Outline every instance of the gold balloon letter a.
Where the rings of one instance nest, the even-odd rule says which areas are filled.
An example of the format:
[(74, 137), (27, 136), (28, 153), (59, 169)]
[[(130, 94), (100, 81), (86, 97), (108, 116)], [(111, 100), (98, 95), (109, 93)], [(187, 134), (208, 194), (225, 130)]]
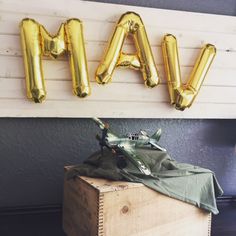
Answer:
[[(109, 83), (112, 79), (112, 75), (114, 71), (117, 66), (130, 68), (134, 69), (141, 70), (145, 83), (149, 87), (153, 87), (158, 85), (159, 81), (158, 74), (146, 32), (144, 25), (139, 15), (133, 12), (128, 12), (123, 14), (117, 24), (117, 25), (105, 54), (104, 58), (101, 63), (98, 67), (96, 73), (96, 81), (101, 84)], [(137, 54), (126, 54), (122, 52), (122, 48), (125, 40), (129, 33), (133, 37), (134, 41), (137, 52)]]
[(203, 48), (195, 64), (189, 79), (186, 85), (183, 85), (181, 79), (180, 66), (178, 53), (177, 42), (176, 38), (173, 35), (169, 34), (164, 37), (162, 45), (164, 61), (167, 76), (168, 86), (171, 102), (175, 107), (175, 108), (179, 110), (183, 110), (187, 107), (191, 106), (200, 89), (203, 82), (213, 60), (216, 54), (216, 49), (214, 45), (208, 44)]
[(21, 31), (21, 37), (25, 69), (26, 81), (27, 97), (37, 103), (41, 102), (45, 99), (46, 95), (42, 66), (42, 56), (49, 56), (55, 59), (60, 55), (67, 51), (69, 56), (70, 66), (72, 76), (73, 90), (74, 94), (80, 97), (84, 97), (90, 94), (90, 88), (88, 76), (86, 55), (85, 53), (82, 24), (80, 20), (76, 19), (70, 19), (61, 25), (59, 31), (55, 36), (51, 36), (44, 27), (32, 19), (23, 19), (20, 25)]

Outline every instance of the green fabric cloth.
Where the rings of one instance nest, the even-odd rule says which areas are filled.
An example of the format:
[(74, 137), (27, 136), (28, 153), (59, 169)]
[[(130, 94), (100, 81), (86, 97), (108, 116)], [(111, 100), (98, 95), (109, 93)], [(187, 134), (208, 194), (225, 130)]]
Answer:
[(141, 173), (132, 163), (127, 160), (127, 166), (121, 170), (117, 166), (117, 156), (107, 149), (102, 152), (97, 152), (90, 156), (85, 162), (70, 169), (67, 174), (67, 179), (70, 179), (78, 175), (103, 178), (114, 180), (123, 180), (133, 182), (139, 182), (154, 190), (170, 197), (184, 201), (211, 212), (214, 214), (219, 214), (216, 203), (216, 197), (222, 195), (223, 192), (217, 181), (213, 172), (207, 169), (183, 163), (178, 163), (165, 152), (159, 151), (149, 148), (137, 148), (137, 152), (140, 157), (141, 155), (150, 168), (153, 175), (147, 176)]

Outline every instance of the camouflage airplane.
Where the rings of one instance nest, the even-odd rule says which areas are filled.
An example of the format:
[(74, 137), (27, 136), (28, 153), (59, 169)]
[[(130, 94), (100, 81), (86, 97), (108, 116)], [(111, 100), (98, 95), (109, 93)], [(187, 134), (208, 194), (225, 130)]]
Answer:
[(107, 123), (103, 123), (100, 119), (96, 118), (92, 118), (102, 131), (102, 138), (98, 135), (96, 136), (103, 151), (103, 147), (106, 147), (114, 152), (120, 152), (135, 165), (141, 172), (142, 173), (146, 175), (151, 175), (151, 172), (149, 167), (136, 151), (136, 147), (141, 147), (149, 145), (151, 145), (151, 147), (161, 151), (167, 152), (165, 151), (167, 150), (161, 147), (156, 143), (159, 141), (161, 134), (161, 129), (159, 129), (150, 137), (145, 131), (141, 131), (138, 133), (132, 134), (128, 134), (125, 136), (121, 136), (121, 137), (115, 134), (109, 129), (109, 125)]

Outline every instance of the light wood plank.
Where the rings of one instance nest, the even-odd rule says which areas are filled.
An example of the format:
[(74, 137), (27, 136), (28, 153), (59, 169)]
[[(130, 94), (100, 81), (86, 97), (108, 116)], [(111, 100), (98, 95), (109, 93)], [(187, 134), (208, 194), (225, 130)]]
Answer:
[[(16, 36), (12, 36), (0, 35), (0, 55), (22, 56), (22, 53), (20, 43), (20, 38)], [(231, 52), (223, 51), (218, 51), (214, 61), (214, 68), (232, 68), (236, 69), (236, 52), (230, 51)], [(107, 47), (107, 43), (103, 42), (86, 42), (86, 49), (87, 57), (88, 61), (100, 61), (103, 56), (105, 48)], [(184, 48), (180, 48), (179, 51), (180, 62), (182, 66), (193, 66), (200, 52), (200, 49)], [(163, 65), (162, 51), (160, 46), (152, 46), (152, 50), (155, 62), (159, 65)], [(130, 52), (134, 51), (133, 45), (125, 45), (123, 51)], [(236, 36), (235, 39), (236, 41)]]
[[(235, 17), (217, 15), (178, 11), (157, 9), (123, 5), (90, 2), (75, 0), (60, 0), (60, 3), (54, 4), (55, 3), (50, 3), (46, 0), (41, 0), (40, 2), (29, 0), (24, 0), (22, 3), (15, 0), (1, 0), (0, 7), (1, 11), (20, 13), (24, 13), (36, 15), (36, 14), (56, 17), (61, 16), (68, 18), (69, 17), (75, 17), (80, 16), (81, 20), (89, 19), (87, 20), (94, 19), (101, 21), (115, 22), (119, 19), (120, 15), (127, 11), (134, 11), (142, 15), (143, 18), (147, 25), (154, 25), (158, 27), (167, 27), (183, 29), (191, 31), (204, 31), (208, 32), (210, 30), (213, 32), (235, 32)], [(96, 5), (96, 15), (93, 10)]]
[[(179, 46), (187, 48), (201, 48), (204, 44), (209, 43), (214, 44), (218, 50), (222, 50), (235, 51), (236, 49), (235, 43), (236, 37), (235, 31), (230, 32), (226, 33), (218, 32), (219, 33), (209, 30), (204, 32), (178, 28), (173, 28), (172, 24), (168, 27), (160, 26), (148, 26), (144, 20), (144, 23), (147, 31), (150, 43), (154, 46), (160, 46), (164, 35), (168, 33), (174, 34), (177, 37)], [(22, 19), (26, 17), (30, 17), (33, 18), (45, 26), (48, 31), (53, 34), (57, 31), (61, 23), (69, 18), (63, 17), (54, 17), (31, 14), (13, 13), (8, 13), (0, 11), (1, 20), (0, 23), (0, 35), (19, 35), (19, 24)], [(105, 21), (89, 20), (85, 19), (83, 22), (85, 39), (87, 41), (107, 42), (110, 38), (116, 24), (115, 22)]]
[(214, 118), (220, 118), (236, 119), (236, 113), (235, 104), (221, 104), (199, 103), (194, 104), (190, 109), (187, 109), (183, 112), (175, 110), (167, 103), (159, 103), (129, 102), (120, 102), (88, 101), (82, 99), (78, 99), (73, 101), (52, 101), (48, 99), (44, 104), (34, 104), (24, 99), (0, 99), (0, 117), (65, 117), (69, 118), (78, 117), (94, 117), (92, 116), (111, 118), (132, 118), (136, 117), (149, 118)]
[[(121, 236), (164, 236), (168, 235), (179, 236), (210, 236), (208, 230), (210, 228), (209, 219), (209, 213), (202, 211), (195, 207), (172, 198), (167, 197), (152, 190), (147, 188), (144, 189), (140, 187), (141, 188), (127, 188), (126, 190), (117, 192), (109, 192), (108, 194), (104, 194), (103, 203), (103, 222), (105, 222), (103, 229), (105, 235), (116, 235), (117, 231)], [(114, 204), (114, 199), (116, 200)]]
[[(89, 187), (87, 183), (80, 181), (81, 182), (76, 181), (67, 181), (65, 177), (64, 191), (63, 214), (63, 226), (66, 226), (66, 230), (69, 235), (72, 236), (86, 235), (89, 230), (90, 235), (97, 235), (97, 224), (96, 224), (98, 212), (97, 202), (98, 202), (97, 190)], [(80, 222), (81, 226), (78, 231), (77, 224), (77, 220)], [(70, 204), (74, 202), (77, 204)], [(75, 214), (76, 211), (79, 214)], [(76, 186), (75, 183), (76, 182)]]
[[(45, 80), (71, 80), (71, 76), (68, 61), (56, 60), (52, 60), (43, 60), (43, 68), (44, 72)], [(209, 72), (202, 86), (208, 85), (221, 86), (236, 86), (236, 69), (229, 69), (217, 68), (211, 67)], [(0, 78), (15, 78), (24, 79), (24, 74), (23, 59), (20, 57), (4, 56), (0, 56)], [(120, 83), (139, 83), (143, 84), (143, 80), (142, 76), (140, 72), (128, 69), (117, 68), (114, 73), (113, 78), (113, 83), (119, 82)], [(90, 81), (95, 81), (95, 73), (98, 66), (99, 62), (95, 61), (96, 62), (90, 61), (88, 63)], [(181, 66), (181, 71), (183, 82), (186, 82), (193, 68), (192, 66)], [(166, 82), (164, 69), (162, 65), (156, 65), (159, 71), (162, 85), (166, 83)]]
[[(160, 85), (156, 87), (151, 89), (146, 87), (142, 84), (122, 83), (112, 83), (108, 85), (99, 85), (93, 81), (91, 84), (92, 94), (83, 100), (91, 101), (107, 101), (148, 102), (167, 102), (170, 100), (166, 85)], [(195, 101), (195, 103), (199, 102), (204, 103), (231, 103), (236, 105), (236, 92), (235, 94), (236, 87), (226, 87), (204, 86), (199, 93)], [(63, 81), (51, 80), (46, 83), (48, 93), (47, 98), (51, 100), (67, 100), (72, 101), (81, 98), (78, 98), (72, 94), (72, 83), (69, 81)], [(10, 79), (0, 78), (0, 98), (13, 98), (25, 99), (25, 84), (24, 80), (14, 79)]]

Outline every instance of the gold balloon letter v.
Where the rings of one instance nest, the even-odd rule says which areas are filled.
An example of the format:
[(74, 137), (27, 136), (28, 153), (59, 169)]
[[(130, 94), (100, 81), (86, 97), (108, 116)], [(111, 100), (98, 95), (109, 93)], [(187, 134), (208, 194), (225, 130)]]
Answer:
[(42, 25), (41, 25), (34, 20), (26, 18), (22, 20), (20, 25), (21, 31), (21, 37), (25, 69), (27, 96), (35, 102), (37, 103), (41, 102), (45, 99), (46, 95), (42, 66), (42, 56), (49, 56), (55, 59), (59, 56), (66, 52), (68, 52), (72, 77), (73, 89), (74, 94), (80, 97), (84, 97), (90, 94), (90, 89), (88, 76), (87, 63), (84, 45), (83, 30), (81, 21), (77, 19), (70, 19), (66, 21), (66, 23), (61, 24), (59, 31), (55, 36), (51, 36)]
[[(96, 74), (96, 81), (101, 84), (105, 84), (111, 81), (113, 73), (116, 67), (126, 67), (138, 70), (141, 70), (145, 83), (149, 87), (153, 87), (158, 85), (159, 81), (158, 74), (155, 63), (153, 57), (151, 49), (147, 36), (145, 28), (140, 16), (133, 12), (127, 12), (121, 16), (118, 22), (115, 30), (108, 46), (107, 47), (104, 57), (97, 69)], [(129, 35), (133, 36), (135, 46), (137, 51), (136, 54), (127, 54), (122, 52), (122, 48), (125, 40), (129, 33)]]
[(177, 41), (173, 35), (169, 34), (164, 37), (162, 45), (164, 62), (166, 73), (168, 85), (169, 92), (171, 100), (171, 104), (175, 105), (175, 108), (179, 110), (183, 110), (187, 107), (190, 107), (198, 93), (211, 64), (216, 54), (216, 49), (214, 45), (208, 44), (203, 48), (196, 62), (192, 71), (189, 79), (186, 85), (182, 84), (181, 78), (179, 58), (178, 54)]

